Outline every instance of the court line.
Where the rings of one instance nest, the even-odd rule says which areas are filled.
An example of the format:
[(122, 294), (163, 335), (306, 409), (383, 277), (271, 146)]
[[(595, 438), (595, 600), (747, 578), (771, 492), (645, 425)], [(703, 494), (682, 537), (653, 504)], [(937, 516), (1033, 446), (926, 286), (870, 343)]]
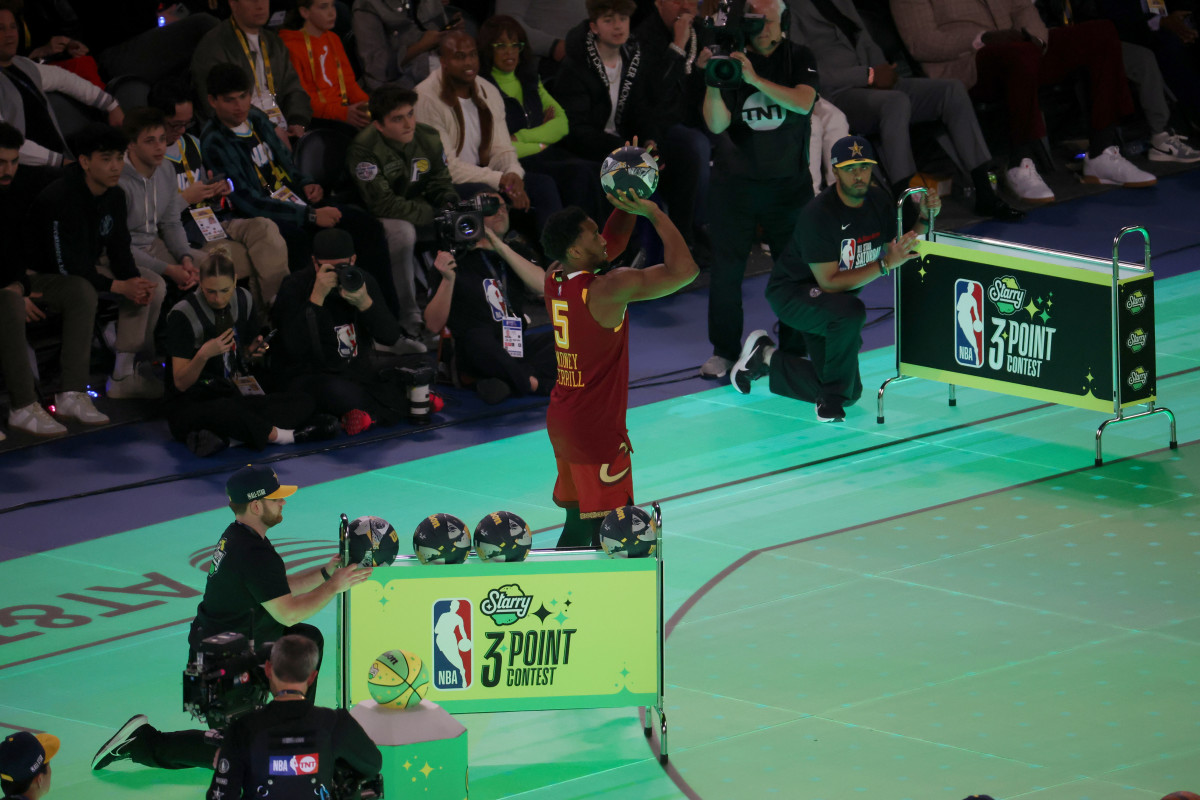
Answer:
[(81, 644), (60, 650), (39, 655), (6, 664), (0, 664), (0, 671), (13, 667), (35, 662), (48, 658), (60, 655), (66, 655), (96, 646), (124, 639), (186, 623), (190, 623), (195, 616), (143, 629), (122, 634), (96, 641)]

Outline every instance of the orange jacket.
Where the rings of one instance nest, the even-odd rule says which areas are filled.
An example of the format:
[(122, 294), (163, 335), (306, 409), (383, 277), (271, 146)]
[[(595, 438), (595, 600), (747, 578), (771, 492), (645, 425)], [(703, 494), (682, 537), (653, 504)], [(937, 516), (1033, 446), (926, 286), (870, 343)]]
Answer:
[(342, 78), (345, 83), (347, 104), (352, 105), (368, 101), (368, 96), (356, 82), (352, 67), (340, 39), (331, 31), (311, 40), (312, 57), (310, 61), (304, 30), (280, 30), (280, 35), (290, 54), (292, 63), (301, 83), (311, 100), (314, 117), (346, 121), (348, 108), (343, 103), (338, 76), (338, 65), (341, 64)]

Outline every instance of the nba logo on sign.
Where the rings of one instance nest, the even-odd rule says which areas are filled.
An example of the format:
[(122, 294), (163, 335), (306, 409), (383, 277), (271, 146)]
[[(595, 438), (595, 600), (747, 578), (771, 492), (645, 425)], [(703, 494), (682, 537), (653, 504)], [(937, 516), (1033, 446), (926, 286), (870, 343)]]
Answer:
[(983, 364), (983, 286), (975, 281), (964, 279), (957, 279), (955, 285), (955, 360), (959, 365), (979, 369)]
[(446, 599), (434, 601), (432, 620), (433, 644), (433, 686), (442, 692), (468, 689), (472, 682), (473, 628), (472, 603), (465, 599)]

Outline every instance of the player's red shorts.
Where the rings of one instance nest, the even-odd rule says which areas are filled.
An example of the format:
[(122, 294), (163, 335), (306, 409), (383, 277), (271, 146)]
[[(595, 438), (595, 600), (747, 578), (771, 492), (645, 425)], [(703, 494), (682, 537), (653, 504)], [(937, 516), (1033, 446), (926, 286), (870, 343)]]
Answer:
[(612, 462), (603, 464), (579, 464), (556, 458), (558, 474), (553, 493), (553, 499), (557, 505), (564, 508), (578, 506), (581, 518), (605, 517), (609, 511), (633, 503), (633, 490), (631, 452), (627, 444), (622, 442)]

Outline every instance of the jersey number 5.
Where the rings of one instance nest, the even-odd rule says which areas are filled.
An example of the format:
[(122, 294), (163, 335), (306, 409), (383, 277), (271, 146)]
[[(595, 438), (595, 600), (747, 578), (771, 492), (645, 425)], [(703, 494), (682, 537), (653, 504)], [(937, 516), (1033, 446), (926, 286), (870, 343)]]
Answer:
[(555, 331), (555, 339), (556, 343), (562, 350), (570, 350), (569, 340), (568, 321), (566, 315), (568, 305), (566, 301), (560, 300), (551, 300), (551, 306), (552, 320)]

